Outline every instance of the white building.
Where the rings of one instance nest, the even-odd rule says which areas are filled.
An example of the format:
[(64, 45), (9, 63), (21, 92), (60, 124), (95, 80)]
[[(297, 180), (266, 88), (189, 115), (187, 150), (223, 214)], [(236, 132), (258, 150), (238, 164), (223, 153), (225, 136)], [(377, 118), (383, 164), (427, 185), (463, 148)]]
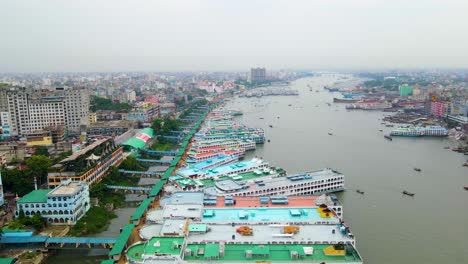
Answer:
[(61, 125), (65, 125), (65, 103), (62, 97), (44, 97), (40, 98), (35, 98), (30, 100), (29, 104), (29, 132), (41, 130), (46, 127)]
[(35, 190), (22, 197), (17, 203), (17, 210), (16, 215), (18, 216), (21, 209), (27, 217), (39, 213), (50, 224), (74, 224), (90, 209), (90, 202), (88, 185), (81, 182), (67, 180), (63, 182), (53, 190), (48, 189), (44, 190)]
[(0, 107), (2, 127), (6, 121), (9, 124), (6, 128), (10, 136), (16, 136), (25, 134), (51, 126), (65, 124), (69, 132), (76, 133), (80, 132), (80, 125), (89, 125), (89, 113), (90, 95), (88, 90), (82, 87), (76, 88), (57, 88), (53, 91), (45, 90), (34, 90), (21, 87), (0, 87)]

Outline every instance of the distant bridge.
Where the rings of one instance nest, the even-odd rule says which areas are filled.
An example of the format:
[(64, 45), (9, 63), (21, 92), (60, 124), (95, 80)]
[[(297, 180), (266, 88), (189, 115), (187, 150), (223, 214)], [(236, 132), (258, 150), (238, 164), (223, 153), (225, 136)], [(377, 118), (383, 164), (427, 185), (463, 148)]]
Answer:
[(79, 249), (100, 248), (109, 249), (113, 247), (117, 239), (118, 238), (110, 238), (88, 237), (60, 237), (38, 236), (2, 236), (0, 239), (0, 243), (3, 247), (11, 249), (20, 248), (28, 248), (32, 249), (36, 248), (65, 249)]

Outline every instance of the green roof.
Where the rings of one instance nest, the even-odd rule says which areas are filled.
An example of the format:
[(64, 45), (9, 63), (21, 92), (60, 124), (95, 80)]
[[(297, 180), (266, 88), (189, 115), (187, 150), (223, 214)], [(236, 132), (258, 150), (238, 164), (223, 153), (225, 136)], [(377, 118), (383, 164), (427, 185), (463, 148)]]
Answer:
[(144, 148), (146, 144), (143, 140), (135, 138), (130, 138), (130, 139), (123, 143), (122, 145), (127, 146), (129, 146), (135, 149), (140, 149)]
[[(327, 256), (322, 250), (330, 246), (329, 244), (309, 244), (287, 245), (276, 245), (274, 244), (266, 245), (263, 249), (254, 244), (225, 244), (224, 256), (218, 256), (217, 261), (220, 262), (246, 262), (253, 263), (257, 261), (262, 261), (290, 263), (298, 262), (305, 263), (318, 263), (322, 262), (327, 263), (361, 263), (362, 261), (355, 249), (349, 246), (349, 251), (343, 256)], [(185, 247), (195, 253), (201, 248), (205, 249), (204, 256), (195, 254), (191, 255), (193, 256), (184, 255), (184, 260), (190, 262), (200, 262), (202, 257), (207, 257), (208, 247), (209, 244), (190, 244)], [(304, 247), (312, 247), (314, 252), (310, 255), (305, 255), (304, 251)], [(291, 258), (291, 251), (296, 251), (302, 258), (296, 260)], [(247, 258), (245, 255), (246, 250), (251, 250), (254, 255), (252, 258)], [(267, 254), (269, 256), (262, 256)]]
[(219, 257), (219, 244), (209, 243), (211, 244), (206, 244), (205, 247), (204, 258), (215, 258)]
[(101, 261), (101, 263), (99, 264), (113, 264), (116, 262), (114, 260), (110, 259), (109, 260), (105, 260)]
[(124, 249), (131, 234), (135, 225), (133, 224), (128, 224), (126, 225), (125, 225), (122, 231), (116, 241), (113, 248), (112, 249), (109, 253), (109, 256), (113, 256), (116, 255), (121, 254)]
[(0, 264), (11, 264), (16, 262), (16, 259), (14, 258), (0, 258)]
[(260, 246), (254, 246), (256, 247), (252, 248), (252, 254), (257, 255), (269, 255), (270, 253), (270, 251), (269, 246), (265, 246), (261, 245), (263, 246), (258, 245)]
[(188, 228), (188, 231), (191, 232), (206, 232), (208, 228), (209, 227), (205, 224), (190, 224)]
[(46, 189), (48, 190), (36, 190), (32, 191), (21, 198), (18, 202), (19, 203), (46, 203), (47, 201), (47, 194), (52, 190)]
[(149, 197), (156, 197), (154, 196), (158, 195), (162, 188), (165, 183), (166, 182), (162, 180), (162, 181), (157, 182), (153, 188), (151, 190), (149, 194)]
[(147, 209), (150, 204), (152, 203), (153, 199), (150, 198), (148, 199), (143, 200), (139, 207), (135, 210), (134, 214), (131, 216), (130, 220), (132, 221), (139, 220), (143, 215)]
[(180, 237), (153, 237), (147, 242), (134, 245), (128, 248), (126, 255), (128, 260), (133, 261), (142, 261), (142, 255), (154, 255), (155, 253), (162, 254), (176, 255), (180, 255), (181, 250), (182, 249), (178, 246), (183, 244), (184, 238)]
[(151, 128), (145, 128), (141, 130), (140, 129), (139, 133), (143, 133), (146, 134), (152, 138), (154, 138), (154, 130)]

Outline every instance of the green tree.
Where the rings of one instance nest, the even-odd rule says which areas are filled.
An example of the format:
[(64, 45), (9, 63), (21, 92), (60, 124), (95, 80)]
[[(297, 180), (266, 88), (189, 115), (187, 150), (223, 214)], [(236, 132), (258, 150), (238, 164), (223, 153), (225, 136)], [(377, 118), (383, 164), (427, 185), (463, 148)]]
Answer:
[(34, 179), (34, 177), (36, 177), (39, 185), (40, 184), (41, 184), (47, 180), (47, 174), (48, 170), (51, 165), (51, 161), (48, 157), (40, 155), (34, 155), (26, 161), (27, 169), (27, 173), (30, 178)]
[(42, 230), (45, 225), (45, 222), (41, 215), (38, 213), (32, 216), (30, 220), (30, 225), (33, 227), (37, 230)]
[(23, 196), (28, 193), (34, 189), (33, 178), (28, 177), (26, 170), (20, 170), (15, 168), (10, 170), (6, 169), (2, 171), (3, 185), (5, 190), (10, 191), (16, 193), (20, 196)]
[(38, 146), (38, 148), (37, 146), (33, 155), (40, 155), (44, 156), (49, 157), (49, 153), (47, 148), (43, 146)]
[(94, 112), (98, 110), (109, 110), (124, 111), (128, 111), (132, 109), (131, 105), (127, 103), (115, 103), (111, 100), (106, 98), (96, 96), (92, 96), (91, 99), (91, 105), (90, 109)]
[(120, 166), (119, 167), (120, 169), (136, 171), (136, 170), (140, 170), (142, 168), (137, 161), (135, 157), (130, 156), (123, 160)]

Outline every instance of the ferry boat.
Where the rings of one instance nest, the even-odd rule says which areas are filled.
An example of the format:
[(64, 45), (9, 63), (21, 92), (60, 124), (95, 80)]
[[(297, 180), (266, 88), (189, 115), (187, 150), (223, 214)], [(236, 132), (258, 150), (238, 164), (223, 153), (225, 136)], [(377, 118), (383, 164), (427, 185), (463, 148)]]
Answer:
[(239, 158), (238, 156), (230, 155), (218, 155), (220, 156), (213, 157), (210, 159), (205, 160), (197, 163), (193, 163), (193, 164), (188, 163), (188, 166), (183, 167), (183, 169), (190, 169), (195, 171), (206, 170), (210, 168), (216, 167), (231, 163), (238, 162)]
[(252, 160), (243, 161), (231, 164), (227, 164), (220, 166), (212, 167), (209, 169), (200, 169), (191, 166), (186, 168), (179, 169), (175, 174), (179, 176), (188, 178), (207, 179), (213, 178), (214, 179), (225, 176), (248, 172), (270, 168), (269, 163), (257, 158), (253, 158)]
[(205, 150), (208, 150), (214, 147), (229, 148), (242, 148), (246, 150), (247, 151), (256, 149), (256, 144), (253, 140), (247, 139), (242, 140), (228, 139), (218, 139), (216, 140), (196, 140), (192, 145), (191, 149), (197, 152), (201, 152)]
[(335, 98), (334, 96), (333, 101), (335, 103), (354, 103), (359, 101), (359, 99), (347, 98)]
[(422, 131), (419, 128), (415, 127), (398, 127), (390, 132), (390, 135), (392, 136), (396, 136), (415, 137), (419, 137), (424, 135)]
[(425, 126), (427, 127), (422, 127), (423, 132), (425, 136), (441, 136), (439, 137), (447, 136), (448, 134), (448, 130), (445, 128), (441, 126)]
[(259, 173), (259, 177), (244, 180), (236, 178), (237, 175), (233, 176), (232, 179), (225, 179), (216, 181), (214, 186), (203, 189), (206, 194), (224, 196), (228, 195), (239, 196), (257, 196), (280, 195), (316, 195), (333, 192), (343, 191), (345, 187), (344, 175), (327, 167), (326, 169), (285, 176), (281, 175), (272, 175)]
[(417, 137), (424, 136), (433, 136), (438, 137), (447, 136), (449, 131), (445, 128), (440, 126), (428, 126), (426, 127), (399, 127), (395, 129), (390, 132), (390, 135), (395, 136)]
[(220, 152), (216, 151), (206, 152), (203, 153), (189, 154), (189, 158), (185, 162), (191, 163), (195, 163), (200, 162), (211, 159), (215, 157), (222, 156), (233, 156), (238, 158), (238, 159), (244, 156), (245, 152), (245, 150), (241, 148), (237, 149), (233, 149), (221, 151)]

